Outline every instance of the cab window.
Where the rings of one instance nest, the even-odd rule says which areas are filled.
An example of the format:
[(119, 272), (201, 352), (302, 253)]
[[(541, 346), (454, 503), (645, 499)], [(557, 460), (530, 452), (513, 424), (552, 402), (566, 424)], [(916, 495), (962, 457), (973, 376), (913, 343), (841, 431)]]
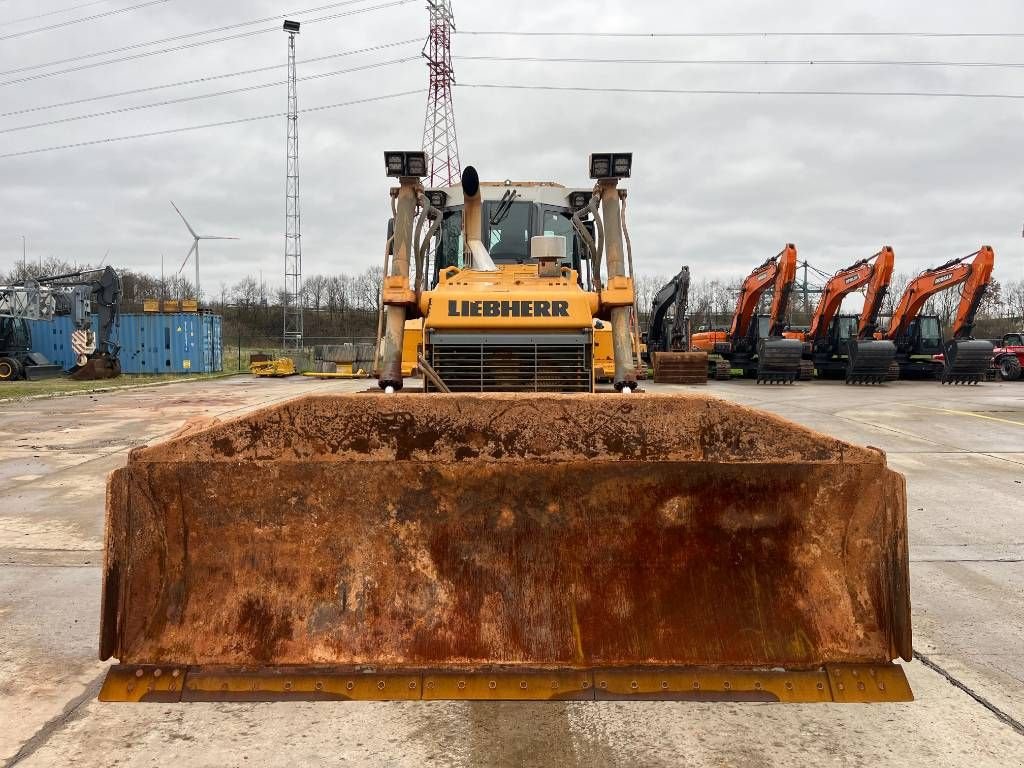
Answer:
[(499, 201), (486, 201), (483, 206), (483, 217), (487, 232), (485, 236), (485, 244), (494, 263), (526, 263), (530, 257), (529, 249), (532, 230), (532, 222), (533, 204), (526, 202), (514, 202), (502, 212)]

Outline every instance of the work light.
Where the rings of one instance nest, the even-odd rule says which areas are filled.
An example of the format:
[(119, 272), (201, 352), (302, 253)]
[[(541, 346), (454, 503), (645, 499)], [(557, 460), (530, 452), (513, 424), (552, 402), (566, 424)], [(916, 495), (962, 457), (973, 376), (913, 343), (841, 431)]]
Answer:
[(427, 175), (426, 153), (421, 151), (415, 152), (405, 152), (393, 151), (385, 153), (387, 175), (393, 177), (423, 177)]
[(615, 179), (629, 178), (631, 174), (632, 153), (596, 153), (590, 155), (590, 177), (594, 179), (617, 178)]
[(300, 23), (296, 21), (285, 20), (283, 26), (283, 30), (290, 33), (298, 34), (300, 30)]

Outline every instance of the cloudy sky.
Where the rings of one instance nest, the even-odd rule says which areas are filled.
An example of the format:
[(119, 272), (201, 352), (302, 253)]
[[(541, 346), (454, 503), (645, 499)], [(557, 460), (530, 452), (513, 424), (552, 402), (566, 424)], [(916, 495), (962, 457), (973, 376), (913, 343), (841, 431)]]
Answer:
[[(860, 0), (853, 11), (813, 0), (636, 1), (455, 0), (455, 56), (708, 60), (859, 60), (1021, 63), (1018, 67), (879, 66), (818, 64), (612, 64), (457, 60), (456, 116), (463, 164), (474, 164), (486, 179), (548, 179), (586, 186), (586, 157), (590, 151), (631, 150), (636, 154), (629, 215), (639, 272), (668, 275), (687, 262), (697, 277), (731, 277), (745, 273), (791, 240), (813, 265), (830, 272), (892, 243), (899, 271), (919, 270), (992, 243), (997, 253), (997, 278), (1024, 279), (1024, 120), (1024, 99), (591, 93), (471, 88), (471, 84), (687, 89), (1024, 93), (1024, 38), (790, 37), (616, 37), (482, 36), (481, 31), (724, 32), (1024, 32), (1024, 11), (1019, 0), (936, 3), (930, 0)], [(285, 110), (285, 38), (277, 14), (305, 21), (299, 40), (299, 61), (424, 37), (428, 20), (423, 0), (300, 1), (182, 0), (0, 0), (0, 155), (277, 113)], [(162, 254), (175, 273), (191, 243), (168, 200), (177, 202), (200, 233), (241, 237), (204, 247), (203, 286), (209, 292), (251, 274), (282, 282), (285, 120), (273, 119), (0, 159), (0, 273), (20, 259), (24, 234), (30, 259), (48, 256), (95, 262), (109, 249), (112, 264), (159, 273)], [(300, 118), (304, 273), (359, 271), (379, 261), (389, 208), (381, 154), (386, 149), (418, 148), (421, 141), (427, 72), (414, 43), (300, 64), (299, 77), (363, 68), (300, 82), (300, 107), (309, 108), (410, 91), (415, 95), (307, 113)], [(275, 69), (111, 98), (92, 97), (269, 67)], [(245, 92), (120, 112), (116, 110), (253, 86)], [(32, 32), (81, 17), (110, 13), (100, 19)], [(195, 33), (262, 19), (261, 23), (200, 35)], [(14, 130), (99, 112), (111, 114)], [(188, 48), (154, 55), (150, 52), (188, 44)], [(130, 50), (100, 56), (90, 54), (130, 46)]]

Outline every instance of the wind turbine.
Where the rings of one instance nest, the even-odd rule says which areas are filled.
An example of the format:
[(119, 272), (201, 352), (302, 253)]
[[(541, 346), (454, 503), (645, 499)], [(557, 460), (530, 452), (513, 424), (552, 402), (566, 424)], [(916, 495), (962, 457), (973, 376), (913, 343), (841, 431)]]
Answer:
[(236, 237), (212, 236), (199, 235), (196, 232), (172, 200), (171, 202), (172, 206), (181, 218), (194, 240), (193, 244), (181, 266), (178, 271), (179, 276), (186, 265), (193, 252), (195, 253), (195, 284), (196, 298), (197, 304), (200, 300), (199, 246), (200, 240), (236, 240), (240, 239)]

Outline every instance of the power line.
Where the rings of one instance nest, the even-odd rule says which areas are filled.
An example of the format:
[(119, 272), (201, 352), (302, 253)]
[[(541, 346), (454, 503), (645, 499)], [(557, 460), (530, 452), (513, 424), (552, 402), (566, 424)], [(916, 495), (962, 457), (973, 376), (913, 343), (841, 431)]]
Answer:
[[(63, 107), (124, 96), (133, 95), (176, 87), (198, 84), (216, 80), (275, 70), (287, 65), (276, 64), (267, 66), (179, 81), (88, 97), (1, 113), (0, 118)], [(298, 64), (308, 64), (336, 58), (365, 53), (422, 42), (417, 38), (399, 41), (348, 51), (333, 53), (300, 61)]]
[(1024, 62), (956, 61), (928, 60), (819, 59), (663, 59), (617, 58), (565, 57), (459, 55), (452, 57), (458, 60), (483, 61), (554, 63), (581, 63), (639, 65), (797, 65), (852, 66), (858, 65), (875, 66), (941, 67), (985, 68), (1024, 68)]
[[(248, 92), (287, 84), (287, 80), (257, 84), (223, 91), (194, 95), (147, 104), (130, 106), (82, 115), (60, 118), (42, 122), (0, 129), (0, 134), (19, 131), (88, 119), (113, 115), (211, 98)], [(306, 76), (298, 79), (302, 81), (319, 79), (413, 61), (421, 60), (418, 55), (404, 58), (372, 63), (356, 67)]]
[(111, 0), (90, 0), (92, 1), (68, 7), (34, 15), (12, 19), (1, 22), (4, 25), (9, 25), (65, 13), (84, 8), (108, 3)]
[(620, 93), (664, 95), (741, 95), (764, 96), (849, 96), (872, 97), (923, 97), (946, 98), (1024, 100), (1023, 94), (908, 91), (812, 90), (773, 90), (767, 89), (755, 90), (733, 89), (659, 89), (565, 86), (492, 84), (458, 83), (455, 87), (464, 88), (530, 90), (567, 92)]
[[(177, 35), (159, 39), (135, 43), (116, 48), (112, 48), (22, 67), (10, 70), (0, 71), (0, 75), (8, 75), (65, 64), (115, 53), (120, 53), (138, 49), (227, 31), (283, 19), (285, 14), (281, 14)], [(355, 4), (367, 0), (341, 0), (341, 1), (293, 12), (289, 15), (297, 15), (316, 12)], [(272, 30), (266, 29), (248, 33), (249, 34), (260, 34)], [(228, 37), (222, 39), (227, 40), (236, 38)]]
[(149, 0), (142, 3), (87, 16), (56, 23), (46, 26), (34, 28), (0, 36), (0, 41), (7, 40), (24, 36), (71, 26), (79, 23), (91, 21), (111, 16), (122, 14), (152, 6), (169, 2), (169, 0)]
[[(0, 154), (0, 159), (4, 159), (43, 153), (53, 151), (105, 144), (193, 131), (211, 128), (235, 125), (269, 119), (285, 117), (287, 113), (274, 113), (203, 124), (122, 136), (112, 137), (8, 153)], [(423, 89), (376, 96), (299, 110), (300, 113), (310, 113), (415, 95), (423, 95)]]
[(897, 38), (1023, 38), (1024, 32), (867, 32), (821, 31), (816, 32), (778, 31), (702, 32), (608, 32), (586, 31), (517, 31), (497, 30), (493, 31), (469, 30), (458, 30), (455, 34), (471, 36), (567, 37), (640, 38), (749, 38), (796, 37)]
[[(0, 82), (0, 87), (12, 85), (108, 65), (197, 47), (279, 31), (277, 27), (250, 31), (214, 39), (198, 41), (168, 48), (142, 52), (128, 56), (80, 65), (75, 67), (27, 76), (22, 78)], [(416, 0), (393, 0), (389, 2), (308, 20), (302, 23), (309, 24), (407, 4)], [(362, 3), (366, 0), (348, 0)]]

